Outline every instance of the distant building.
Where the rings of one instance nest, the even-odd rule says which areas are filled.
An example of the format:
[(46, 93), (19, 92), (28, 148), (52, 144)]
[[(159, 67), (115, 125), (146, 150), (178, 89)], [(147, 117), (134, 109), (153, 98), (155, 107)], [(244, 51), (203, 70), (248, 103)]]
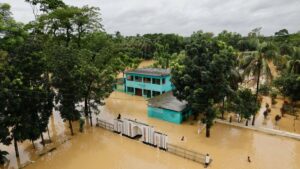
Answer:
[(173, 86), (170, 80), (171, 78), (170, 73), (170, 69), (150, 68), (141, 68), (134, 70), (125, 72), (125, 81), (124, 86), (125, 92), (131, 94), (148, 98), (151, 98), (160, 95), (173, 89)]
[(179, 101), (175, 96), (174, 97), (172, 92), (168, 92), (150, 99), (149, 98), (148, 105), (148, 116), (151, 117), (174, 123), (179, 124), (186, 119), (191, 115), (191, 111), (187, 106), (187, 102), (185, 101)]

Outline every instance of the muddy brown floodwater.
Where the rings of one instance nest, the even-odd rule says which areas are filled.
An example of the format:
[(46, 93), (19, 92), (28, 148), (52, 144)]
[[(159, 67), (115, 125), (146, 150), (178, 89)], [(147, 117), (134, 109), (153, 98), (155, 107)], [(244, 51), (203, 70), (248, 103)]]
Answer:
[[(208, 168), (221, 169), (300, 169), (300, 142), (289, 138), (268, 135), (250, 130), (238, 128), (220, 124), (215, 124), (212, 129), (210, 138), (205, 138), (205, 133), (203, 130), (198, 136), (197, 131), (199, 126), (194, 122), (186, 122), (180, 125), (175, 124), (147, 117), (147, 101), (141, 97), (132, 96), (118, 92), (113, 92), (110, 97), (106, 100), (106, 105), (101, 108), (101, 113), (98, 118), (110, 120), (116, 117), (119, 113), (124, 117), (134, 119), (155, 126), (155, 129), (168, 135), (169, 142), (202, 153), (209, 153), (213, 159), (212, 165)], [(45, 151), (40, 144), (36, 141), (37, 150), (35, 152), (30, 142), (26, 142), (20, 143), (20, 160), (16, 160), (13, 147), (12, 145), (8, 147), (0, 145), (0, 148), (9, 151), (10, 155), (8, 156), (10, 163), (4, 169), (15, 169), (25, 164), (30, 164), (24, 169), (133, 169), (195, 169), (204, 168), (202, 165), (173, 155), (146, 145), (136, 140), (132, 140), (127, 138), (103, 129), (94, 127), (87, 127), (84, 133), (78, 133), (78, 124), (74, 123), (76, 134), (71, 138), (67, 125), (60, 119), (59, 112), (54, 112), (49, 125), (51, 138), (55, 142), (47, 146), (47, 150), (56, 147), (56, 150), (42, 156), (38, 155)], [(247, 163), (247, 157), (251, 157), (252, 163)], [(182, 136), (186, 137), (184, 141), (179, 141)], [(47, 138), (47, 132), (44, 137)]]
[[(111, 119), (121, 113), (122, 117), (126, 117), (138, 120), (155, 126), (156, 129), (168, 134), (170, 142), (177, 145), (203, 153), (210, 153), (213, 159), (213, 162), (210, 168), (223, 169), (300, 169), (300, 142), (292, 139), (268, 135), (244, 129), (237, 128), (219, 124), (213, 125), (211, 138), (205, 138), (204, 130), (199, 136), (197, 133), (197, 125), (190, 122), (178, 125), (146, 117), (146, 102), (142, 97), (130, 96), (124, 93), (114, 92), (107, 100), (105, 105), (102, 109), (101, 118)], [(36, 161), (24, 168), (29, 169), (97, 169), (101, 168), (110, 169), (195, 169), (204, 168), (202, 165), (173, 155), (145, 145), (140, 142), (126, 138), (106, 130), (99, 128), (89, 128), (83, 133), (78, 133), (70, 140), (58, 146), (56, 150), (39, 158), (37, 154), (33, 152), (31, 144), (25, 142), (20, 146), (21, 152), (21, 163), (31, 160)], [(56, 112), (54, 118), (50, 120), (51, 132), (51, 136), (56, 135), (52, 139), (65, 138), (70, 134)], [(9, 148), (11, 155), (9, 156), (11, 163), (9, 169), (17, 168), (13, 148)], [(252, 163), (247, 163), (247, 156), (251, 157)], [(180, 141), (180, 136), (185, 136), (185, 141)]]
[[(271, 103), (271, 98), (269, 97), (263, 96), (262, 104), (256, 120), (256, 126), (258, 126), (270, 128), (280, 130), (297, 133), (300, 134), (300, 118), (296, 119), (295, 116), (290, 115), (286, 114), (280, 120), (276, 126), (275, 117), (276, 115), (280, 115), (281, 116), (280, 108), (282, 107), (283, 103), (284, 102), (282, 97), (277, 98), (276, 101), (277, 103), (273, 105)], [(267, 103), (270, 105), (271, 111), (267, 118), (265, 120), (263, 113), (266, 109), (266, 103)], [(298, 108), (297, 111), (299, 111)]]

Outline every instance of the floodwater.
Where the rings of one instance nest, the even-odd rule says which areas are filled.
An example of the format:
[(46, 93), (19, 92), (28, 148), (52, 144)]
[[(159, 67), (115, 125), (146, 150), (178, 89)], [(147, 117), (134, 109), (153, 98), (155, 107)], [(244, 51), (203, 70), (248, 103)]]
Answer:
[[(275, 118), (276, 114), (281, 116), (280, 108), (281, 108), (285, 99), (281, 96), (278, 96), (276, 100), (277, 103), (273, 105), (271, 103), (271, 98), (266, 96), (263, 96), (261, 107), (256, 118), (255, 126), (264, 127), (274, 129), (285, 131), (292, 132), (300, 134), (300, 118), (296, 119), (295, 120), (295, 116), (292, 116), (287, 114), (282, 117), (280, 121), (276, 125)], [(256, 90), (256, 83), (253, 77), (247, 77), (248, 79), (244, 80), (249, 83), (244, 84), (243, 83), (244, 87), (250, 88), (254, 93)], [(273, 62), (271, 60), (268, 64), (270, 68), (273, 79), (274, 79), (279, 76), (278, 75), (277, 69)], [(265, 119), (263, 113), (266, 109), (266, 105), (267, 103), (270, 105), (271, 111), (267, 119)], [(297, 109), (296, 107), (296, 111), (299, 113), (300, 109), (299, 108)], [(264, 77), (262, 77), (262, 81), (265, 81)]]
[[(155, 129), (168, 135), (169, 142), (176, 145), (202, 153), (209, 153), (214, 161), (209, 168), (222, 169), (300, 169), (300, 141), (295, 140), (283, 137), (269, 135), (245, 129), (219, 124), (214, 125), (211, 132), (211, 138), (205, 138), (205, 131), (202, 131), (198, 136), (197, 131), (199, 127), (196, 122), (190, 121), (179, 125), (147, 117), (147, 102), (143, 97), (132, 96), (118, 92), (113, 92), (110, 97), (106, 100), (106, 105), (101, 108), (101, 112), (98, 118), (105, 119), (110, 121), (120, 113), (123, 118), (131, 118), (155, 126)], [(29, 164), (25, 169), (95, 169), (103, 168), (104, 169), (195, 169), (204, 168), (203, 165), (193, 162), (146, 145), (136, 140), (132, 140), (106, 130), (99, 128), (88, 126), (84, 133), (78, 133), (78, 124), (74, 123), (75, 136), (71, 136), (67, 125), (61, 119), (58, 112), (54, 112), (49, 125), (51, 138), (54, 143), (48, 145), (44, 149), (36, 140), (35, 144), (38, 150), (34, 151), (31, 143), (27, 141), (19, 144), (21, 159), (16, 161), (13, 145), (7, 147), (0, 145), (0, 148), (9, 151), (10, 155), (8, 156), (10, 163), (4, 169), (16, 169), (21, 166)], [(286, 122), (280, 121), (278, 126), (283, 129)], [(272, 111), (271, 122), (267, 122), (267, 126), (271, 125), (273, 117), (276, 113)], [(41, 156), (46, 150), (57, 148), (49, 153)], [(247, 157), (250, 156), (252, 163), (247, 163)], [(186, 137), (184, 141), (179, 140), (182, 136)], [(260, 125), (263, 121), (258, 120), (257, 124)], [(287, 125), (286, 129), (290, 129), (290, 125)], [(43, 137), (48, 138), (46, 132)], [(268, 101), (268, 97), (264, 100)], [(261, 119), (259, 114), (258, 119)]]
[[(102, 109), (100, 118), (111, 119), (115, 117), (120, 113), (124, 117), (133, 119), (153, 125), (159, 131), (168, 134), (169, 138), (169, 142), (202, 153), (208, 153), (213, 157), (213, 162), (210, 168), (223, 169), (300, 169), (300, 142), (295, 140), (282, 137), (268, 135), (261, 133), (248, 130), (219, 124), (215, 124), (212, 129), (211, 138), (205, 138), (205, 134), (204, 130), (199, 136), (197, 133), (197, 124), (186, 123), (178, 125), (146, 117), (146, 100), (140, 97), (132, 96), (123, 93), (115, 92), (107, 99), (106, 104)], [(38, 153), (34, 153), (31, 144), (26, 142), (20, 144), (21, 154), (21, 165), (30, 160), (35, 162), (24, 168), (28, 169), (80, 169), (84, 168), (93, 169), (105, 168), (110, 169), (188, 169), (195, 169), (204, 168), (202, 165), (173, 155), (146, 145), (138, 141), (129, 139), (103, 129), (90, 127), (83, 133), (78, 133), (78, 124), (73, 124), (77, 127), (75, 136), (71, 137), (66, 127), (60, 119), (57, 112), (55, 112), (55, 117), (50, 120), (51, 133), (52, 139), (63, 138), (72, 138), (64, 143), (57, 141), (57, 149), (43, 156), (39, 157)], [(9, 158), (11, 160), (10, 167), (6, 167), (12, 169), (17, 168), (12, 145)], [(251, 157), (252, 163), (247, 163), (247, 156)], [(185, 141), (180, 141), (181, 136), (185, 136)], [(47, 146), (51, 148), (52, 144)]]
[[(276, 115), (280, 115), (281, 116), (280, 108), (282, 107), (284, 100), (283, 102), (283, 98), (279, 97), (276, 101), (277, 103), (274, 105), (271, 104), (271, 98), (269, 97), (264, 96), (262, 102), (261, 108), (258, 114), (256, 121), (256, 125), (258, 126), (276, 129), (285, 131), (292, 132), (300, 134), (300, 118), (296, 119), (295, 120), (295, 116), (293, 116), (286, 114), (281, 119), (278, 123), (277, 126), (275, 122), (275, 117)], [(271, 111), (266, 120), (264, 117), (263, 113), (266, 109), (266, 103), (267, 103), (270, 105)]]

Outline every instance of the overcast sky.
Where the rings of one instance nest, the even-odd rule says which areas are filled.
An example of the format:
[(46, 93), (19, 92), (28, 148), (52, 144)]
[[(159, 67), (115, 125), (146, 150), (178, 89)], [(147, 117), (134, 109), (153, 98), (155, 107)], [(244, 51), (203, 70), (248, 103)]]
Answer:
[[(131, 35), (149, 33), (175, 33), (188, 36), (195, 31), (202, 30), (212, 32), (216, 34), (225, 29), (230, 31), (237, 32), (245, 35), (254, 28), (259, 27), (263, 27), (262, 32), (265, 35), (269, 35), (283, 28), (287, 28), (291, 32), (296, 32), (300, 30), (300, 0), (64, 0), (64, 2), (71, 5), (80, 6), (86, 5), (100, 7), (103, 20), (103, 24), (107, 32), (112, 33), (119, 31), (125, 35)], [(29, 5), (22, 0), (0, 0), (0, 2), (8, 2), (12, 7), (12, 11), (16, 20), (23, 22), (27, 22), (33, 19), (32, 11)]]

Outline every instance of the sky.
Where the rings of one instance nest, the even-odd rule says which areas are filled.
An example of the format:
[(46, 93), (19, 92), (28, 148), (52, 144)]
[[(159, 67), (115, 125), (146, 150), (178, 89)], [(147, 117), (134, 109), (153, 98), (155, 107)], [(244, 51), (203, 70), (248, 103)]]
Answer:
[[(95, 6), (100, 8), (105, 30), (109, 33), (114, 33), (119, 30), (123, 35), (132, 35), (150, 33), (174, 33), (189, 37), (193, 32), (200, 30), (217, 34), (223, 30), (241, 33), (245, 35), (253, 29), (258, 27), (262, 27), (262, 34), (266, 35), (270, 35), (279, 30), (285, 28), (291, 33), (300, 31), (300, 0), (64, 0), (65, 3), (79, 7), (84, 5)], [(12, 8), (12, 13), (16, 20), (25, 23), (34, 19), (30, 5), (24, 2), (26, 0), (0, 0), (0, 3), (6, 2), (10, 4)]]

